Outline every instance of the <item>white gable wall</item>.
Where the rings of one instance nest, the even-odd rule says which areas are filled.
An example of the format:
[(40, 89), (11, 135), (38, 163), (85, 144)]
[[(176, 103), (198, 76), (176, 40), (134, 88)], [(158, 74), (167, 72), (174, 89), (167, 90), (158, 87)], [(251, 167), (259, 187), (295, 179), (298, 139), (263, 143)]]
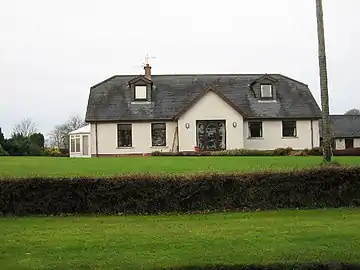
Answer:
[[(196, 146), (196, 120), (226, 120), (226, 149), (244, 148), (243, 133), (243, 117), (221, 98), (215, 93), (210, 91), (198, 101), (182, 115), (178, 121), (179, 137), (179, 151), (194, 151), (194, 146)], [(238, 123), (234, 129), (233, 122)], [(189, 123), (189, 129), (186, 128), (186, 123)]]

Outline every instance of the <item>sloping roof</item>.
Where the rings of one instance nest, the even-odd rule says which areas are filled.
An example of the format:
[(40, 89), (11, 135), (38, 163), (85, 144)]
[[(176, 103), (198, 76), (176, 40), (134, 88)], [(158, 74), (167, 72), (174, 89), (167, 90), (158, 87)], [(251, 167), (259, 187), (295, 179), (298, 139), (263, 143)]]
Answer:
[[(331, 133), (334, 138), (351, 138), (356, 137), (360, 138), (360, 115), (330, 115), (329, 117), (330, 123), (330, 127)], [(320, 134), (322, 135), (323, 133), (322, 124), (320, 120)]]
[(120, 121), (157, 120), (173, 120), (187, 107), (196, 99), (204, 93), (207, 88), (213, 87), (242, 112), (246, 118), (318, 118), (322, 115), (320, 109), (307, 85), (282, 75), (278, 74), (267, 74), (277, 80), (276, 102), (259, 102), (250, 87), (250, 84), (265, 74), (229, 74), (195, 75), (152, 75), (153, 88), (152, 93), (152, 102), (145, 104), (137, 103), (139, 104), (131, 103), (132, 94), (128, 82), (137, 76), (131, 75), (124, 75), (112, 77), (92, 87), (91, 86), (86, 115), (86, 122), (99, 121)]
[(75, 134), (86, 133), (90, 133), (90, 124), (87, 125), (71, 132), (68, 134)]

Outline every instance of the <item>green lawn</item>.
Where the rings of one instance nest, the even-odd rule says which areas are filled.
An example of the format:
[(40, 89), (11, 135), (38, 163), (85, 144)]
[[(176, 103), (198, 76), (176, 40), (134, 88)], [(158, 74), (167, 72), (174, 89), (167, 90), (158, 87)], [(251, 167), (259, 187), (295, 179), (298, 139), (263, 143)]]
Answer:
[[(228, 157), (132, 157), (110, 158), (82, 158), (78, 159), (74, 158), (27, 157), (0, 157), (0, 176), (16, 176), (16, 177), (37, 175), (46, 176), (74, 176), (79, 175), (83, 176), (88, 175), (109, 176), (123, 173), (146, 172), (188, 173), (208, 171), (209, 172), (229, 172), (274, 169), (284, 169), (301, 168), (320, 165), (322, 157), (307, 156), (303, 157), (297, 157), (293, 156), (285, 157)], [(360, 157), (338, 157), (333, 159), (343, 164), (356, 165), (360, 165)]]
[(149, 269), (153, 267), (172, 267), (188, 265), (219, 264), (269, 264), (273, 263), (318, 262), (327, 263), (331, 262), (360, 263), (360, 232), (359, 227), (360, 209), (330, 209), (328, 210), (292, 210), (264, 212), (177, 216), (133, 216), (123, 217), (115, 216), (85, 217), (46, 217), (0, 218), (0, 264), (3, 269), (126, 269), (131, 266), (131, 269)]

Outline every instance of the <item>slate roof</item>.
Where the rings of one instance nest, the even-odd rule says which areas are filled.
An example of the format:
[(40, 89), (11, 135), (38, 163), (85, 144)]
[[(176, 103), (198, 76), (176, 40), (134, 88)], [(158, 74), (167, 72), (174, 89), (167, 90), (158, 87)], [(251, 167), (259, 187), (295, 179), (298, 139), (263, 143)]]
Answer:
[(86, 122), (101, 121), (130, 121), (153, 120), (175, 120), (183, 110), (191, 104), (193, 100), (198, 98), (210, 87), (215, 88), (243, 114), (244, 118), (313, 118), (317, 119), (321, 117), (320, 109), (307, 85), (285, 76), (278, 74), (267, 74), (278, 81), (276, 92), (276, 102), (259, 102), (249, 85), (265, 74), (195, 74), (191, 75), (152, 75), (151, 80), (153, 81), (152, 102), (148, 104), (131, 104), (132, 93), (128, 83), (137, 75), (128, 75), (114, 76), (92, 87), (90, 91), (86, 115)]
[[(354, 137), (360, 138), (360, 115), (330, 115), (329, 117), (330, 123), (330, 127), (331, 133), (334, 138), (356, 138)], [(324, 134), (322, 132), (322, 124), (320, 120), (320, 134)]]

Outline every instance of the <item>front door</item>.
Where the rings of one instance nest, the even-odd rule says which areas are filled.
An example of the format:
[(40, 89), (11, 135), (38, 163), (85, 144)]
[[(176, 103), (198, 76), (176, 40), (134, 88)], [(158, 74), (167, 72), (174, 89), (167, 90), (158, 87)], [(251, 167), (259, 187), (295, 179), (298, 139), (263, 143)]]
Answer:
[(204, 120), (202, 121), (197, 121), (196, 125), (197, 139), (197, 146), (199, 146), (201, 150), (213, 151), (218, 150), (226, 150), (226, 135), (225, 120)]

